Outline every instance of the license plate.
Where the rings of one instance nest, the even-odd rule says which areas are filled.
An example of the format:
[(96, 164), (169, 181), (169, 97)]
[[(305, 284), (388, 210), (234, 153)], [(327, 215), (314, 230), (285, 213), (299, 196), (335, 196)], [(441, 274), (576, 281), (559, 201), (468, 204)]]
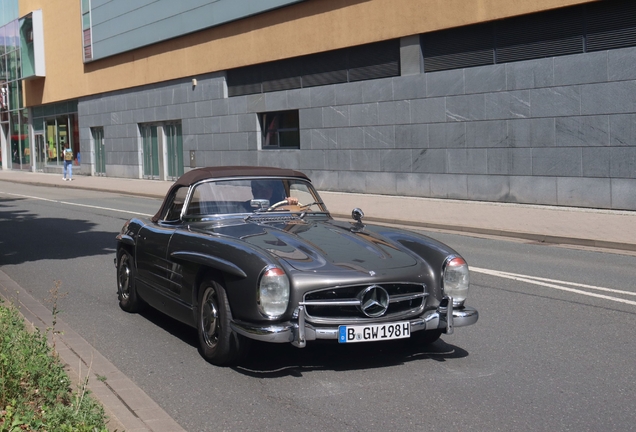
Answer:
[(388, 323), (373, 325), (343, 326), (339, 326), (339, 343), (369, 342), (383, 340), (389, 340), (406, 338), (410, 338), (410, 322), (404, 321), (405, 322)]

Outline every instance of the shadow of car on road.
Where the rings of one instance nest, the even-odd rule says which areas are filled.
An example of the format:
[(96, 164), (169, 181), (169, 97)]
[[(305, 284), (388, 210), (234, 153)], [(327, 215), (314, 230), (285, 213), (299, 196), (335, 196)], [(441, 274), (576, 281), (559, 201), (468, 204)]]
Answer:
[[(249, 351), (238, 363), (230, 368), (244, 375), (260, 378), (277, 378), (289, 376), (301, 377), (303, 372), (318, 370), (329, 370), (338, 371), (371, 369), (399, 365), (407, 362), (428, 360), (441, 362), (468, 356), (468, 352), (441, 339), (430, 345), (419, 345), (408, 338), (394, 341), (348, 344), (339, 344), (335, 341), (310, 341), (305, 348), (297, 348), (289, 344), (276, 344), (252, 341)], [(171, 318), (152, 308), (146, 308), (140, 314), (151, 322), (194, 348), (199, 347), (196, 329)], [(208, 365), (211, 369), (218, 366)]]
[(249, 354), (237, 365), (232, 368), (245, 375), (261, 378), (276, 378), (288, 376), (301, 377), (303, 372), (318, 370), (331, 370), (336, 371), (372, 369), (400, 365), (408, 362), (429, 360), (436, 361), (446, 361), (468, 356), (468, 352), (460, 348), (445, 342), (441, 339), (434, 343), (426, 345), (418, 344), (408, 339), (390, 341), (352, 344), (348, 345), (339, 344), (335, 341), (310, 341), (305, 348), (300, 349), (288, 344), (272, 344), (257, 342), (252, 344)]
[(88, 220), (42, 217), (36, 213), (12, 208), (11, 202), (19, 199), (0, 199), (0, 251), (0, 265), (13, 265), (44, 260), (66, 260), (80, 257), (110, 254), (114, 252), (114, 240), (116, 232), (93, 231), (97, 224)]

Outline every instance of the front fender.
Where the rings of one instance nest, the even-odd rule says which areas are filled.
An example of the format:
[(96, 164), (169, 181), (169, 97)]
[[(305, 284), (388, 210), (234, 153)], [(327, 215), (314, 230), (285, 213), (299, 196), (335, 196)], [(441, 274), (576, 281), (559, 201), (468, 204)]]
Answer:
[(208, 269), (219, 273), (223, 280), (233, 316), (245, 320), (263, 320), (262, 316), (258, 311), (256, 301), (258, 280), (264, 268), (270, 265), (277, 265), (284, 268), (284, 265), (266, 252), (247, 243), (240, 239), (218, 235), (201, 231), (195, 231), (184, 229), (178, 229), (171, 238), (168, 250), (169, 259), (182, 266), (184, 277), (184, 284), (192, 288), (192, 305), (198, 301), (198, 289), (203, 277), (207, 275)]
[(208, 254), (186, 251), (175, 251), (170, 254), (171, 259), (178, 261), (186, 261), (212, 268), (220, 271), (224, 273), (227, 273), (240, 278), (246, 278), (247, 274), (240, 268), (229, 261)]

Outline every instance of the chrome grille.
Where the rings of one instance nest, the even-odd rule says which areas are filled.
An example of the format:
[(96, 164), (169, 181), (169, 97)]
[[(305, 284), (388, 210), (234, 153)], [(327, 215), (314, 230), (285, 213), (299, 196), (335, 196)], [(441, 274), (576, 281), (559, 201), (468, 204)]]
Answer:
[(360, 304), (360, 294), (372, 284), (337, 287), (323, 289), (306, 293), (302, 303), (305, 307), (307, 321), (319, 324), (336, 323), (383, 321), (390, 319), (404, 318), (417, 314), (423, 310), (428, 295), (424, 284), (406, 283), (383, 283), (378, 285), (385, 289), (389, 295), (389, 305), (385, 314), (377, 318), (370, 318), (361, 311)]

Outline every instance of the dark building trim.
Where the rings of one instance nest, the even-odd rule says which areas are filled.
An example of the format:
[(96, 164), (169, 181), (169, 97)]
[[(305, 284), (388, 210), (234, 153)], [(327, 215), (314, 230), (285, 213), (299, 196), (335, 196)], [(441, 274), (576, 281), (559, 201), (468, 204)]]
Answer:
[(425, 72), (430, 72), (527, 60), (636, 46), (636, 2), (629, 0), (605, 0), (583, 5), (558, 9), (501, 20), (428, 33), (421, 35), (421, 45), (423, 53)]
[(235, 96), (317, 86), (397, 76), (400, 76), (400, 39), (386, 41), (343, 49), (255, 65), (229, 70), (227, 74), (228, 96)]

